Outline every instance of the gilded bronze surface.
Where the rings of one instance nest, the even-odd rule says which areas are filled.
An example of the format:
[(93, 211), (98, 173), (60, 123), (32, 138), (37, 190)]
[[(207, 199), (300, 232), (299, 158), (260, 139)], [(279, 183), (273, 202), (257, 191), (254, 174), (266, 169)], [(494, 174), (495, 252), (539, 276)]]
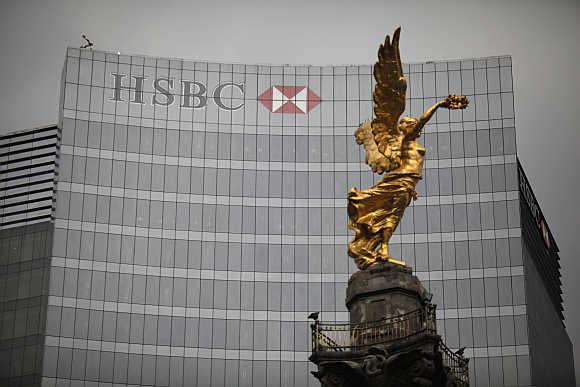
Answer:
[(405, 265), (402, 261), (389, 256), (388, 241), (399, 223), (405, 209), (417, 195), (415, 188), (422, 175), (422, 169), (426, 150), (417, 140), (424, 126), (431, 118), (438, 108), (443, 107), (449, 109), (464, 109), (468, 104), (467, 97), (451, 95), (436, 103), (424, 112), (420, 118), (403, 117), (399, 119), (405, 108), (405, 99), (407, 83), (403, 74), (399, 51), (399, 43), (400, 27), (393, 34), (392, 43), (388, 35), (378, 51), (378, 59), (373, 71), (376, 82), (373, 98), (375, 119), (364, 122), (355, 132), (356, 142), (364, 146), (366, 153), (366, 162), (375, 173), (384, 174), (382, 181), (365, 190), (351, 189), (348, 194), (348, 226), (355, 231), (355, 237), (349, 242), (348, 253), (355, 261), (358, 268), (362, 270), (374, 263), (384, 261)]

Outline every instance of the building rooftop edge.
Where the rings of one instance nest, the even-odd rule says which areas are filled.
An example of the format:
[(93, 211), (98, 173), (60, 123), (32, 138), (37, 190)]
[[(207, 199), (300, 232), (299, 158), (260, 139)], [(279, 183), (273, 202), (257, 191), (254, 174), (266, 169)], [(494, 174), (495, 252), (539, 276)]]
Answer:
[(18, 129), (9, 131), (4, 134), (0, 135), (0, 140), (2, 140), (6, 138), (12, 137), (15, 135), (25, 135), (36, 131), (45, 129), (58, 128), (58, 124), (54, 123), (55, 124), (49, 124), (30, 128), (22, 129)]
[[(173, 57), (165, 57), (145, 54), (133, 53), (124, 53), (106, 50), (88, 49), (82, 49), (78, 47), (67, 46), (66, 51), (66, 55), (67, 57), (70, 51), (78, 51), (79, 53), (82, 51), (96, 52), (104, 54), (109, 54), (121, 56), (138, 57), (181, 61), (185, 61), (201, 63), (229, 64), (236, 65), (267, 66), (292, 66), (297, 67), (301, 66), (310, 67), (354, 67), (358, 66), (373, 65), (370, 63), (331, 64), (324, 64), (320, 65), (299, 63), (295, 63), (291, 64), (287, 63), (245, 63), (233, 61), (226, 62), (222, 60), (202, 59), (197, 59)], [(439, 63), (457, 62), (474, 60), (481, 60), (507, 58), (512, 59), (511, 54), (500, 54), (491, 56), (470, 58), (456, 58), (432, 60), (421, 62), (403, 62), (403, 65), (434, 64)]]

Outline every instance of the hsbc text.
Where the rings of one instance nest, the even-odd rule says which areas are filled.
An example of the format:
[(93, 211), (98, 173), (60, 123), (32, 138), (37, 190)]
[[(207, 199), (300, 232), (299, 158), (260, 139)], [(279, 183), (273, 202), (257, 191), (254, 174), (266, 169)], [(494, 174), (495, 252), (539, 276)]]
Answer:
[[(143, 85), (147, 77), (131, 75), (130, 78), (125, 74), (111, 73), (114, 80), (114, 94), (109, 100), (123, 102), (121, 95), (121, 90), (125, 89), (129, 90), (129, 102), (141, 104), (148, 103), (155, 105), (168, 106), (178, 102), (180, 107), (196, 109), (206, 107), (208, 99), (212, 99), (219, 108), (230, 111), (237, 110), (243, 107), (244, 87), (244, 83), (233, 83), (231, 82), (219, 84), (208, 98), (207, 88), (205, 84), (196, 81), (182, 80), (175, 82), (173, 78), (158, 78), (152, 81), (155, 92), (152, 96), (151, 101), (144, 101)], [(180, 99), (176, 102), (176, 95)]]

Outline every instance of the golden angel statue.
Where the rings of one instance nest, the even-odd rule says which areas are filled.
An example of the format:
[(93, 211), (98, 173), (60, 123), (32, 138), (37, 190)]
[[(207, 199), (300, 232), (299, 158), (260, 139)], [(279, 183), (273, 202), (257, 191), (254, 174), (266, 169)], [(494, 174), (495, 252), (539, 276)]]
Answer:
[(355, 237), (349, 242), (348, 253), (355, 261), (358, 268), (362, 270), (377, 262), (388, 261), (396, 264), (405, 265), (402, 261), (394, 259), (389, 255), (388, 242), (400, 221), (405, 209), (417, 195), (415, 188), (422, 175), (425, 149), (417, 140), (424, 126), (440, 106), (450, 109), (464, 109), (468, 104), (467, 97), (451, 95), (438, 102), (424, 112), (419, 119), (407, 117), (399, 118), (405, 109), (405, 99), (407, 83), (403, 74), (399, 51), (400, 26), (393, 35), (392, 43), (388, 35), (378, 51), (378, 59), (373, 71), (376, 82), (373, 98), (375, 118), (371, 121), (364, 122), (355, 132), (356, 143), (364, 145), (366, 153), (366, 162), (375, 173), (384, 174), (384, 178), (377, 184), (365, 190), (351, 189), (348, 194), (348, 226), (355, 231)]

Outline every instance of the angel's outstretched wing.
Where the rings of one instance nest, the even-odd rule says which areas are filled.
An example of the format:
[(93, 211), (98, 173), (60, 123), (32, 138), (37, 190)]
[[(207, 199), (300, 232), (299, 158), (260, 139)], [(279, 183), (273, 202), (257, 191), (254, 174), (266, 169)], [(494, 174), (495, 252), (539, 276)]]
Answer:
[(378, 150), (386, 157), (394, 163), (398, 163), (402, 138), (398, 130), (397, 125), (399, 118), (405, 109), (405, 99), (407, 83), (403, 74), (399, 51), (399, 43), (400, 27), (394, 32), (392, 42), (388, 35), (378, 51), (378, 60), (374, 67), (374, 75), (376, 82), (373, 96), (375, 117), (372, 122), (372, 131)]

